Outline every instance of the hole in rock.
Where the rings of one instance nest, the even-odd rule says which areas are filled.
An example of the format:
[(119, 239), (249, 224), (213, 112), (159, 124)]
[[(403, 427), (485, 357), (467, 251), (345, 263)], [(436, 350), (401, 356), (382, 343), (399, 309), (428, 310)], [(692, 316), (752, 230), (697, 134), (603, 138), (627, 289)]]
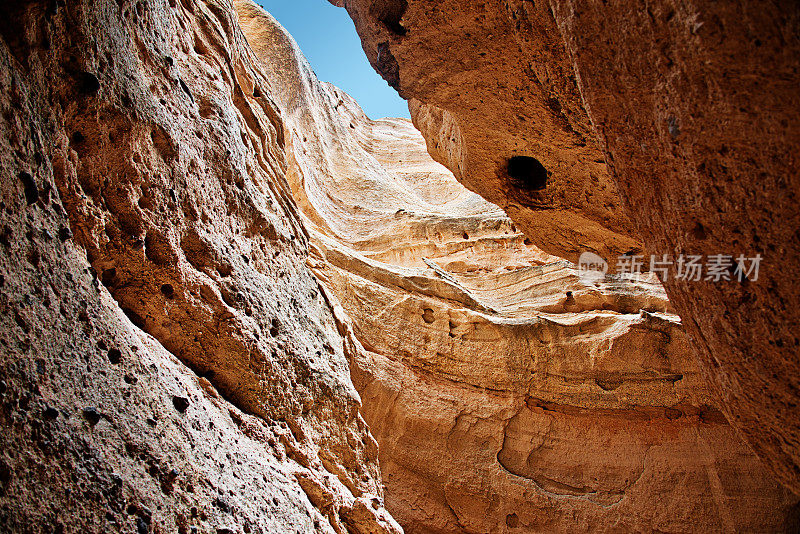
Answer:
[(113, 348), (108, 351), (107, 356), (110, 362), (115, 365), (120, 363), (122, 355), (121, 356), (121, 351), (115, 348)]
[(60, 240), (60, 241), (64, 242), (70, 239), (73, 235), (70, 229), (66, 227), (61, 227), (58, 232), (58, 236)]
[(514, 528), (519, 526), (519, 519), (516, 513), (513, 513), (506, 516), (506, 523), (508, 527)]
[(435, 320), (434, 313), (432, 309), (430, 308), (425, 308), (423, 311), (422, 317), (425, 323), (430, 324), (434, 322)]
[(103, 415), (94, 407), (90, 406), (82, 409), (82, 414), (85, 420), (89, 422), (90, 426), (95, 426), (99, 422)]
[(166, 297), (171, 298), (174, 294), (174, 288), (171, 284), (167, 283), (161, 286), (160, 290), (162, 294)]
[(181, 413), (185, 413), (188, 408), (190, 403), (187, 398), (179, 396), (173, 396), (172, 398), (173, 404), (176, 410)]
[(95, 74), (88, 72), (83, 72), (78, 75), (78, 89), (81, 94), (86, 95), (93, 95), (99, 91), (100, 87), (100, 82)]
[(101, 280), (104, 286), (108, 287), (112, 286), (117, 278), (117, 272), (115, 268), (111, 268), (107, 269), (104, 269), (101, 276)]
[(405, 36), (408, 30), (402, 25), (401, 20), (408, 8), (408, 4), (406, 0), (394, 0), (380, 3), (380, 9), (376, 14), (379, 21), (391, 32), (398, 36)]
[(26, 200), (29, 205), (36, 203), (39, 198), (39, 191), (32, 175), (23, 171), (18, 174), (18, 177), (22, 184), (24, 189), (24, 193)]
[(185, 94), (189, 97), (192, 102), (194, 102), (194, 99), (192, 94), (190, 90), (186, 84), (181, 78), (178, 79), (180, 88), (182, 89)]
[(702, 223), (696, 222), (695, 226), (692, 231), (692, 235), (695, 239), (700, 240), (705, 240), (707, 236), (705, 228)]
[(527, 156), (514, 156), (509, 159), (507, 167), (507, 171), (513, 185), (518, 188), (527, 191), (539, 191), (545, 189), (547, 184), (548, 174), (544, 166), (535, 158)]

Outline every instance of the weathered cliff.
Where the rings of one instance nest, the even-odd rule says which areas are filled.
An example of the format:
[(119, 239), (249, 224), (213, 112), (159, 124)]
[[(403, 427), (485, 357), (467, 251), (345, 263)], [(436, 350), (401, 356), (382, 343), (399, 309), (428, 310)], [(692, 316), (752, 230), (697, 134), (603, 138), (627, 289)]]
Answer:
[(375, 442), (363, 421), (330, 305), (306, 265), (308, 238), (287, 185), (283, 124), (266, 88), (267, 80), (241, 34), (232, 5), (226, 1), (94, 1), (5, 3), (0, 10), (0, 165), (3, 170), (0, 261), (0, 384), (2, 432), (0, 451), (0, 521), (4, 530), (24, 532), (309, 532), (396, 532), (400, 529), (383, 509)]
[[(800, 376), (798, 294), (800, 213), (796, 207), (800, 166), (794, 154), (800, 140), (800, 9), (792, 2), (581, 2), (569, 0), (472, 2), (412, 0), (349, 0), (343, 4), (354, 21), (372, 65), (407, 99), (432, 156), (449, 167), (465, 185), (501, 206), (530, 239), (547, 251), (574, 260), (580, 250), (593, 250), (613, 263), (618, 253), (640, 253), (639, 239), (648, 254), (762, 257), (759, 280), (721, 282), (677, 280), (673, 270), (663, 284), (684, 324), (705, 375), (727, 417), (787, 486), (800, 493), (800, 408), (797, 401)], [(541, 165), (513, 166), (512, 157), (533, 157)]]
[[(401, 532), (396, 517), (408, 532), (777, 531), (798, 528), (797, 498), (777, 482), (722, 414), (753, 415), (736, 403), (744, 397), (756, 407), (769, 394), (783, 410), (762, 415), (767, 432), (752, 444), (790, 480), (794, 413), (783, 389), (741, 389), (749, 372), (762, 372), (764, 388), (793, 384), (792, 367), (778, 374), (773, 351), (728, 375), (740, 355), (767, 338), (734, 336), (743, 314), (721, 319), (730, 295), (711, 285), (668, 286), (673, 304), (655, 276), (582, 278), (567, 259), (584, 249), (611, 256), (659, 244), (702, 199), (720, 199), (694, 183), (697, 200), (673, 221), (643, 221), (631, 216), (644, 186), (633, 182), (622, 136), (621, 114), (647, 138), (649, 123), (616, 94), (605, 94), (594, 56), (630, 45), (628, 35), (613, 35), (605, 49), (564, 40), (564, 36), (601, 34), (622, 26), (619, 5), (605, 28), (587, 29), (597, 6), (574, 12), (533, 2), (490, 4), (347, 2), (373, 63), (411, 102), (415, 125), (400, 119), (369, 120), (347, 94), (317, 79), (287, 32), (249, 0), (89, 0), (75, 2), (29, 0), (0, 6), (0, 166), (4, 174), (0, 202), (0, 525), (19, 532)], [(666, 125), (670, 149), (654, 164), (664, 189), (650, 195), (655, 214), (693, 160), (683, 152), (697, 138), (684, 115)], [(737, 313), (790, 305), (774, 271), (750, 287)], [(711, 247), (725, 244), (714, 219), (689, 233)], [(778, 314), (758, 319), (780, 336), (790, 328)], [(719, 367), (710, 374), (709, 354), (734, 338), (740, 351), (713, 352)], [(723, 393), (707, 384), (727, 375), (733, 390)], [(654, 66), (637, 64), (629, 90)], [(764, 286), (788, 301), (764, 305)], [(755, 208), (771, 186), (768, 174), (752, 201)], [(792, 72), (776, 77), (775, 99), (781, 88)], [(784, 452), (763, 446), (784, 437)], [(728, 147), (733, 169), (742, 147)]]
[(362, 412), (378, 441), (388, 509), (409, 532), (740, 531), (778, 531), (792, 524), (796, 499), (780, 486), (723, 417), (705, 383), (682, 326), (658, 281), (652, 275), (639, 282), (619, 277), (581, 279), (573, 265), (536, 248), (497, 207), (464, 189), (445, 168), (429, 159), (423, 138), (407, 121), (397, 119), (369, 120), (351, 98), (334, 87), (318, 81), (293, 41), (273, 19), (248, 0), (238, 0), (237, 7), (244, 32), (262, 64), (285, 122), (290, 186), (307, 223), (313, 252), (308, 262), (341, 307), (337, 317), (347, 343), (354, 383), (363, 399)]

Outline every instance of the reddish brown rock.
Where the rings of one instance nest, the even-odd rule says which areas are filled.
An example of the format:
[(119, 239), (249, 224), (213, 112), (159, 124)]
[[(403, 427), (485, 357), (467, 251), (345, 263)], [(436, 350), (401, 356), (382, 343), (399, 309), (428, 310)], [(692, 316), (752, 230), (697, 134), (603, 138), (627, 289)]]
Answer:
[(98, 1), (90, 2), (20, 2), (0, 7), (0, 166), (3, 172), (0, 218), (0, 344), (0, 422), (0, 522), (7, 531), (132, 532), (400, 532), (399, 527), (383, 508), (376, 445), (363, 420), (332, 310), (306, 263), (308, 238), (287, 185), (282, 120), (267, 91), (268, 84), (240, 30), (232, 4), (226, 1)]
[[(549, 1), (455, 2), (351, 0), (346, 3), (372, 65), (407, 98), (432, 155), (451, 168), (461, 182), (504, 208), (526, 234), (545, 250), (573, 260), (580, 249), (613, 256), (625, 250), (618, 237), (642, 239), (646, 253), (762, 256), (759, 280), (720, 283), (665, 280), (666, 291), (685, 324), (704, 371), (727, 417), (788, 488), (800, 492), (800, 409), (797, 402), (800, 374), (797, 289), (800, 216), (796, 201), (800, 171), (794, 152), (800, 141), (800, 41), (798, 6), (785, 3), (663, 2), (650, 3)], [(535, 156), (550, 173), (544, 192), (519, 192), (501, 171), (508, 158), (517, 155)]]
[(347, 2), (347, 8), (362, 38), (366, 54), (377, 71), (410, 102), (413, 120), (426, 138), (429, 151), (437, 161), (448, 166), (463, 184), (503, 208), (528, 235), (535, 236), (539, 245), (548, 252), (575, 261), (582, 250), (590, 250), (613, 260), (622, 253), (642, 250), (633, 225), (624, 212), (594, 132), (582, 106), (571, 66), (549, 12), (540, 19), (549, 26), (535, 35), (536, 51), (519, 41), (520, 21), (512, 16), (512, 6), (450, 1), (421, 3), (392, 0), (381, 2)]
[[(605, 51), (636, 49), (620, 34), (601, 48), (560, 37), (598, 33), (596, 6), (582, 11), (525, 2), (497, 6), (411, 3), (349, 4), (362, 32), (378, 20), (372, 62), (408, 97), (425, 141), (405, 119), (368, 120), (348, 95), (317, 80), (288, 34), (249, 1), (207, 0), (94, 1), (78, 3), (26, 1), (0, 7), (0, 194), (0, 498), (0, 524), (10, 531), (295, 532), (400, 532), (384, 506), (380, 466), (386, 476), (387, 506), (412, 532), (790, 530), (797, 524), (797, 499), (779, 485), (721, 415), (742, 395), (770, 395), (772, 390), (731, 389), (727, 405), (707, 387), (681, 322), (656, 279), (581, 278), (572, 265), (534, 246), (498, 207), (468, 191), (426, 152), (453, 169), (458, 178), (504, 207), (547, 251), (571, 257), (584, 248), (611, 255), (637, 249), (636, 226), (651, 244), (681, 221), (643, 223), (624, 216), (619, 200), (646, 194), (622, 179), (633, 172), (617, 164), (620, 196), (594, 142), (602, 142), (608, 161), (627, 147), (619, 121), (625, 105), (591, 92), (608, 83), (594, 62)], [(708, 293), (713, 312), (689, 322), (691, 335), (712, 325), (733, 340), (736, 316), (721, 323), (714, 294)], [(416, 95), (406, 91), (408, 60), (398, 53), (413, 37), (423, 52)], [(687, 116), (667, 116), (667, 142), (690, 140)], [(774, 412), (761, 443), (768, 443), (793, 412)], [(637, 14), (612, 5), (608, 22), (618, 28)], [(716, 245), (720, 234), (703, 222), (690, 235)], [(456, 53), (437, 59), (446, 45), (476, 48), (475, 57)], [(736, 352), (719, 355), (721, 377), (736, 363)], [(793, 73), (779, 71), (773, 97), (791, 98), (779, 88)], [(768, 368), (764, 385), (794, 377)], [(733, 24), (725, 7), (716, 12), (723, 25)], [(432, 20), (437, 32), (413, 32)], [(678, 291), (679, 311), (693, 305)], [(594, 134), (600, 116), (610, 128)], [(639, 70), (667, 68), (654, 60)], [(681, 10), (669, 20), (693, 20)], [(761, 302), (741, 300), (741, 312)]]
[(500, 209), (463, 188), (445, 168), (427, 158), (423, 139), (406, 120), (395, 119), (369, 120), (347, 94), (316, 79), (294, 43), (273, 19), (247, 0), (236, 2), (241, 24), (268, 75), (271, 91), (286, 123), (290, 186), (307, 221), (313, 251), (308, 262), (329, 291), (346, 344), (355, 384), (362, 397), (364, 415), (378, 441), (388, 508), (408, 532), (440, 532), (703, 531), (779, 530), (792, 524), (796, 499), (779, 485), (722, 416), (703, 379), (682, 327), (658, 281), (651, 277), (636, 282), (619, 277), (582, 279), (573, 266), (532, 246)]

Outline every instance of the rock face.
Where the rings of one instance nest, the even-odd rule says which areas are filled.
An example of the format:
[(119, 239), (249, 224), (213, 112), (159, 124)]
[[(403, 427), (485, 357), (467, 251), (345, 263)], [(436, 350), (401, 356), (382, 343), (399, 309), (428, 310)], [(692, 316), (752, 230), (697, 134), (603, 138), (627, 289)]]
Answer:
[[(604, 255), (638, 250), (637, 224), (621, 210), (621, 195), (605, 166), (576, 83), (568, 81), (574, 53), (563, 52), (549, 73), (551, 100), (528, 99), (524, 83), (502, 88), (504, 64), (469, 96), (478, 112), (481, 93), (496, 122), (480, 147), (475, 132), (487, 115), (475, 112), (472, 124), (443, 101), (416, 94), (411, 109), (428, 142), (407, 120), (370, 121), (348, 95), (316, 79), (290, 35), (249, 0), (94, 0), (70, 3), (29, 0), (0, 6), (0, 167), (3, 173), (0, 220), (0, 525), (13, 532), (402, 532), (396, 518), (411, 532), (637, 531), (775, 531), (797, 527), (797, 499), (779, 485), (729, 425), (692, 352), (684, 327), (656, 278), (584, 277), (562, 258), (587, 248)], [(413, 6), (400, 1), (367, 10), (393, 37), (378, 41), (372, 61), (405, 94), (405, 63), (395, 47), (411, 35), (404, 16)], [(532, 152), (525, 133), (501, 121), (536, 122), (501, 108), (516, 96), (549, 116), (534, 133), (552, 136)], [(520, 45), (523, 57), (534, 43), (558, 54), (558, 38)], [(482, 11), (487, 28), (503, 18), (489, 8)], [(464, 188), (456, 178), (483, 192), (496, 206)], [(486, 66), (501, 56), (487, 49)], [(506, 35), (524, 39), (516, 26)]]
[[(537, 49), (521, 44), (520, 21), (514, 18), (511, 3), (442, 2), (366, 1), (346, 2), (373, 67), (409, 101), (415, 124), (424, 134), (432, 157), (450, 168), (463, 184), (504, 209), (528, 236), (536, 236), (538, 246), (551, 253), (575, 261), (582, 250), (589, 250), (613, 260), (622, 253), (642, 250), (634, 226), (621, 207), (620, 198), (583, 107), (571, 64), (549, 13), (541, 20), (549, 26), (523, 37), (534, 40)], [(530, 3), (519, 2), (519, 10)]]
[(613, 276), (597, 279), (580, 277), (574, 265), (535, 248), (498, 207), (464, 189), (447, 169), (428, 158), (424, 138), (406, 121), (398, 119), (369, 120), (346, 93), (317, 80), (294, 42), (272, 18), (248, 0), (236, 2), (243, 31), (260, 60), (285, 123), (289, 182), (313, 244), (309, 263), (329, 292), (347, 348), (354, 383), (363, 400), (362, 412), (377, 440), (388, 509), (408, 532), (778, 531), (792, 526), (797, 499), (781, 487), (726, 421), (701, 373), (682, 326), (657, 279), (651, 275), (639, 281)]
[[(529, 238), (546, 251), (574, 260), (580, 250), (592, 250), (612, 261), (619, 252), (640, 253), (639, 239), (648, 254), (762, 256), (759, 278), (742, 282), (678, 281), (673, 270), (663, 284), (684, 325), (721, 410), (789, 489), (800, 493), (800, 410), (797, 400), (800, 376), (797, 279), (799, 262), (798, 159), (792, 156), (800, 139), (800, 12), (795, 4), (754, 2), (579, 2), (570, 0), (473, 2), (406, 0), (349, 0), (343, 3), (354, 21), (372, 65), (410, 102), (412, 113), (434, 158), (449, 167), (463, 184), (503, 207)], [(528, 166), (511, 167), (510, 160), (520, 155), (536, 159), (548, 174), (528, 159)], [(532, 178), (518, 181), (514, 173)]]
[(0, 522), (7, 531), (78, 532), (400, 532), (383, 508), (376, 444), (359, 413), (360, 398), (354, 388), (332, 310), (306, 263), (308, 238), (285, 179), (284, 128), (266, 81), (239, 28), (232, 5), (226, 0), (125, 2), (98, 0), (87, 2), (17, 2), (0, 7), (0, 131), (2, 179), (0, 269), (0, 420)]

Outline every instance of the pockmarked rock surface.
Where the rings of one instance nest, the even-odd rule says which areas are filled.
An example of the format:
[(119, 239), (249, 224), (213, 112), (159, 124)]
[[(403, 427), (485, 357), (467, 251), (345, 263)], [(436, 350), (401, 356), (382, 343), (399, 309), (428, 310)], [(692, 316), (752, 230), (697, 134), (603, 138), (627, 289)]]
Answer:
[(797, 499), (781, 486), (725, 419), (698, 365), (683, 327), (657, 278), (581, 277), (573, 264), (542, 251), (496, 206), (464, 188), (447, 169), (429, 158), (424, 138), (404, 119), (369, 120), (347, 94), (317, 79), (292, 39), (273, 18), (249, 0), (236, 0), (241, 25), (265, 72), (285, 125), (289, 183), (310, 236), (309, 262), (333, 304), (365, 418), (377, 440), (388, 509), (408, 532), (432, 532), (781, 531), (794, 525)]
[[(673, 269), (663, 283), (700, 360), (701, 369), (727, 418), (787, 487), (800, 494), (800, 406), (797, 401), (800, 376), (800, 298), (796, 282), (800, 274), (800, 213), (797, 209), (800, 168), (795, 152), (800, 140), (800, 14), (797, 4), (782, 2), (582, 2), (569, 0), (472, 2), (412, 0), (333, 0), (350, 13), (372, 66), (405, 98), (434, 158), (449, 167), (462, 183), (503, 208), (534, 243), (546, 251), (574, 261), (581, 251), (594, 251), (612, 263), (619, 254), (669, 256), (692, 255), (761, 258), (759, 279), (733, 280), (678, 280)], [(511, 160), (520, 156), (536, 159), (537, 165), (511, 167)]]
[(587, 249), (614, 261), (619, 254), (642, 252), (635, 226), (624, 211), (619, 193), (606, 166), (603, 153), (583, 107), (571, 65), (549, 11), (535, 20), (547, 26), (531, 34), (524, 34), (532, 43), (519, 42), (523, 37), (515, 11), (528, 9), (525, 2), (418, 2), (402, 0), (346, 1), (346, 9), (353, 19), (371, 64), (410, 104), (413, 121), (426, 138), (428, 149), (435, 160), (447, 166), (465, 186), (502, 208), (525, 233), (536, 238), (538, 246), (550, 253), (576, 262), (580, 252)]
[[(29, 0), (0, 6), (0, 286), (0, 525), (13, 532), (402, 532), (407, 532), (644, 531), (781, 531), (798, 527), (797, 499), (779, 485), (721, 415), (728, 407), (707, 386), (676, 312), (656, 278), (584, 277), (565, 259), (586, 248), (602, 255), (638, 251), (640, 227), (620, 209), (625, 196), (601, 161), (595, 130), (585, 117), (583, 90), (564, 83), (573, 53), (547, 71), (557, 94), (543, 104), (568, 118), (551, 117), (537, 151), (500, 135), (513, 117), (502, 110), (483, 147), (476, 145), (474, 127), (450, 107), (417, 94), (411, 103), (417, 127), (401, 119), (369, 120), (347, 94), (316, 79), (290, 35), (248, 0), (178, 0), (55, 2)], [(395, 47), (410, 34), (404, 1), (371, 12), (398, 40), (381, 40), (370, 58), (391, 82), (403, 90), (404, 62)], [(474, 170), (483, 165), (506, 193), (494, 196)], [(475, 84), (474, 94), (529, 97), (485, 87)], [(493, 143), (505, 142), (503, 159), (495, 159)], [(490, 203), (458, 184), (457, 178), (496, 203)], [(497, 13), (485, 8), (483, 21), (497, 21)]]
[(267, 80), (239, 28), (233, 7), (227, 0), (149, 0), (145, 2), (95, 0), (84, 2), (5, 2), (0, 9), (0, 164), (3, 175), (0, 208), (0, 467), (0, 523), (5, 532), (401, 532), (383, 506), (376, 445), (362, 417), (331, 307), (306, 263), (309, 239), (287, 185), (284, 128), (279, 112), (266, 90)]

